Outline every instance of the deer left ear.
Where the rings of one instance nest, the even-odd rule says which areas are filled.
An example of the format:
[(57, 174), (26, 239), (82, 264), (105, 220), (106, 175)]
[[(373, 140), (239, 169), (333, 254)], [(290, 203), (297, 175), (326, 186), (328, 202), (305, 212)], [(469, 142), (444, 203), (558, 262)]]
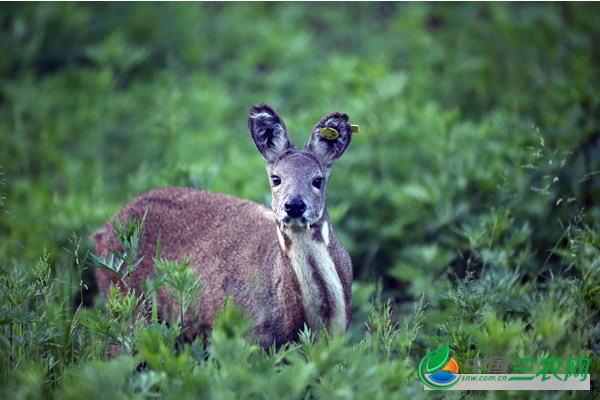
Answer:
[(352, 132), (351, 126), (348, 122), (348, 115), (336, 112), (327, 115), (316, 125), (312, 132), (308, 143), (304, 149), (313, 154), (321, 163), (330, 175), (333, 164), (344, 152), (350, 143)]
[(267, 165), (273, 164), (279, 156), (288, 151), (297, 151), (290, 139), (284, 123), (280, 117), (274, 109), (264, 103), (260, 105), (256, 105), (251, 108), (248, 120), (248, 128), (257, 149), (261, 154)]

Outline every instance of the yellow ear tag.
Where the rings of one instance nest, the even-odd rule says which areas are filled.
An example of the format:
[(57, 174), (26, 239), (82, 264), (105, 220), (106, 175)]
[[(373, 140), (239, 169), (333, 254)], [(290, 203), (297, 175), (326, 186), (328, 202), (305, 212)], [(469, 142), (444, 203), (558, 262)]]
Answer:
[(352, 133), (358, 133), (360, 132), (359, 127), (359, 125), (351, 125), (351, 129)]
[(338, 131), (334, 129), (329, 127), (326, 127), (321, 129), (320, 134), (322, 137), (328, 140), (333, 140), (338, 139), (339, 135)]

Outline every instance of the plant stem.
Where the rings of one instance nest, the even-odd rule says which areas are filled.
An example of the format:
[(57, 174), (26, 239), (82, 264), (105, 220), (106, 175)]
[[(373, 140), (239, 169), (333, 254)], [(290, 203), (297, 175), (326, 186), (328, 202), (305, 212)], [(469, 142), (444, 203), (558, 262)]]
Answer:
[(181, 317), (180, 326), (183, 331), (184, 319), (184, 313), (183, 300), (182, 298), (179, 302), (180, 308), (180, 319)]
[(132, 286), (132, 264), (128, 262), (127, 265), (128, 270), (129, 290), (131, 290)]
[(161, 235), (161, 231), (159, 230), (158, 238), (157, 243), (157, 250), (156, 254), (155, 265), (154, 282), (155, 286), (152, 292), (152, 319), (153, 323), (158, 323), (157, 310), (157, 293), (156, 284), (159, 278), (158, 275), (158, 265), (156, 260), (160, 260), (160, 253)]
[(9, 367), (7, 371), (7, 372), (11, 370), (12, 368), (12, 354), (13, 342), (12, 338), (13, 334), (13, 324), (11, 321), (9, 331)]

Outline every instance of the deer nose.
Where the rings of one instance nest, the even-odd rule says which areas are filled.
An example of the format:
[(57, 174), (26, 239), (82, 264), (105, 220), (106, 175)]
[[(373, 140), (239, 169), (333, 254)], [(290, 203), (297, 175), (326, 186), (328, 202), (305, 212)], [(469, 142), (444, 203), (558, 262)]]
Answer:
[(289, 216), (293, 218), (297, 218), (303, 215), (306, 210), (306, 204), (301, 199), (297, 198), (293, 198), (285, 203), (284, 210)]

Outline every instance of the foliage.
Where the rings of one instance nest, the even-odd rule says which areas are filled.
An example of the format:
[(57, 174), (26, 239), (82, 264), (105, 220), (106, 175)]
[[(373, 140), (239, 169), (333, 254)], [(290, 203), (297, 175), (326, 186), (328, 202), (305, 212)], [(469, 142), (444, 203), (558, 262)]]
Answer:
[(194, 298), (201, 290), (206, 285), (200, 284), (201, 274), (194, 278), (194, 270), (189, 267), (192, 255), (184, 258), (181, 262), (158, 259), (156, 260), (157, 268), (164, 272), (163, 282), (170, 290), (166, 292), (177, 301), (180, 307), (179, 316), (179, 322), (182, 328), (185, 320), (185, 312), (188, 308)]
[[(446, 343), (461, 366), (468, 357), (591, 357), (592, 392), (566, 394), (506, 392), (492, 396), (510, 398), (597, 397), (600, 342), (600, 218), (598, 173), (600, 156), (600, 7), (594, 3), (351, 3), (42, 3), (4, 3), (0, 14), (0, 276), (0, 398), (379, 398), (426, 397), (414, 370), (422, 356)], [(215, 191), (270, 204), (269, 188), (261, 160), (244, 131), (249, 106), (265, 101), (281, 114), (297, 146), (302, 147), (312, 126), (327, 112), (344, 111), (362, 128), (336, 166), (328, 191), (328, 210), (337, 233), (354, 263), (353, 321), (345, 338), (304, 330), (298, 343), (269, 353), (242, 338), (248, 325), (239, 309), (226, 306), (209, 338), (183, 344), (177, 340), (183, 327), (156, 320), (153, 293), (168, 282), (158, 268), (137, 294), (126, 290), (137, 259), (131, 251), (115, 249), (107, 259), (94, 259), (94, 265), (118, 272), (123, 282), (106, 301), (97, 293), (92, 268), (84, 263), (93, 243), (87, 237), (134, 196), (160, 186), (184, 186)], [(171, 265), (173, 294), (188, 303), (200, 288), (183, 263)], [(133, 250), (143, 243), (140, 222), (130, 221), (121, 233), (122, 244)], [(436, 396), (485, 397), (491, 393), (447, 393)], [(138, 310), (152, 311), (153, 319), (140, 319)], [(114, 345), (121, 345), (122, 355), (111, 358)], [(185, 306), (173, 320), (184, 321)]]

